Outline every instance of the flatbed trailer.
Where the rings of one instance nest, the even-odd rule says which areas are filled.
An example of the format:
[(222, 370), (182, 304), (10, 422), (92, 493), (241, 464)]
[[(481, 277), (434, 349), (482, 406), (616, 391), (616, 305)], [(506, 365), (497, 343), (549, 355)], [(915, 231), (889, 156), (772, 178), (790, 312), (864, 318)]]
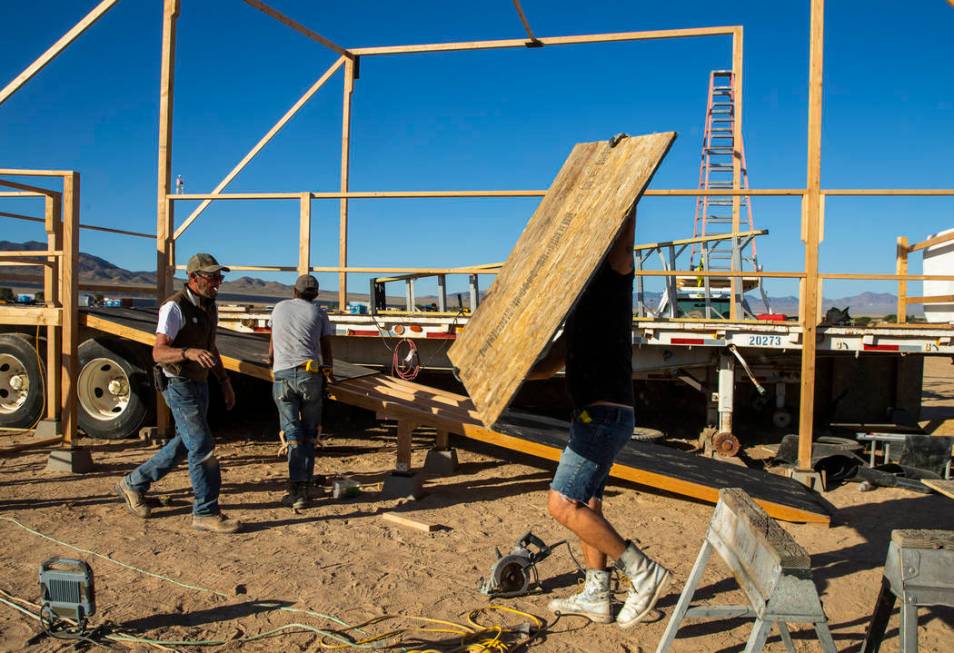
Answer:
[[(633, 367), (635, 380), (682, 381), (700, 392), (707, 406), (706, 425), (732, 434), (739, 382), (758, 407), (772, 406), (771, 421), (782, 430), (794, 424), (803, 330), (797, 321), (748, 321), (647, 319), (633, 316)], [(954, 355), (954, 327), (948, 324), (882, 324), (858, 326), (820, 324), (815, 332), (820, 374), (816, 399), (818, 417), (823, 419), (838, 408), (840, 421), (887, 422), (891, 411), (903, 410), (910, 421), (919, 418), (922, 377), (923, 355)], [(452, 313), (386, 311), (374, 315), (328, 314), (334, 328), (335, 350), (344, 359), (360, 365), (390, 369), (395, 343), (406, 338), (414, 342), (421, 365), (428, 370), (449, 373), (453, 368), (445, 352), (470, 319), (464, 312)], [(261, 308), (235, 309), (223, 311), (225, 325), (239, 331), (269, 333), (269, 310)], [(858, 397), (856, 401), (837, 403), (848, 391)]]
[[(430, 426), (437, 430), (437, 448), (446, 448), (448, 433), (556, 462), (569, 437), (569, 423), (524, 413), (508, 413), (496, 430), (485, 427), (478, 418), (469, 399), (462, 395), (387, 376), (370, 368), (335, 359), (336, 382), (329, 389), (334, 400), (374, 412), (379, 418), (398, 420), (398, 444), (395, 474), (406, 478), (411, 472), (411, 435), (418, 426)], [(720, 489), (727, 487), (744, 487), (772, 516), (789, 521), (828, 524), (831, 512), (826, 502), (798, 482), (765, 472), (727, 464), (668, 447), (633, 441), (621, 454), (611, 476), (697, 500), (716, 503)], [(150, 346), (154, 343), (156, 311), (145, 309), (90, 309), (81, 311), (81, 323), (89, 332)], [(217, 337), (217, 345), (227, 370), (267, 381), (273, 379), (266, 361), (267, 339), (255, 334), (239, 334), (220, 327)]]

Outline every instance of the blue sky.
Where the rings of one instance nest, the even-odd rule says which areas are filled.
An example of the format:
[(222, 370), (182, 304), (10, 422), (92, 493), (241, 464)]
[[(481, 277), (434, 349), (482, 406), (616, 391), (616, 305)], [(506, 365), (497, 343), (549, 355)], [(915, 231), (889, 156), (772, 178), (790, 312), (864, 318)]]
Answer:
[[(363, 58), (353, 100), (351, 190), (512, 189), (547, 187), (575, 142), (606, 138), (619, 130), (634, 134), (674, 130), (680, 135), (652, 184), (656, 188), (690, 188), (696, 186), (709, 71), (731, 65), (730, 37)], [(0, 167), (74, 168), (82, 173), (83, 222), (154, 232), (161, 0), (123, 0), (0, 109)], [(827, 187), (954, 187), (954, 9), (945, 0), (891, 1), (829, 0), (827, 9), (822, 183)], [(334, 60), (336, 55), (237, 0), (182, 0), (178, 39), (173, 165), (189, 192), (208, 192)], [(802, 187), (806, 172), (808, 2), (651, 2), (523, 0), (523, 6), (538, 36), (739, 24), (745, 27), (744, 134), (751, 186), (758, 188)], [(351, 203), (350, 262), (354, 265), (441, 266), (476, 264), (504, 259), (536, 206), (536, 200), (364, 200)], [(359, 1), (332, 3), (274, 0), (273, 5), (345, 47), (523, 37), (522, 27), (509, 0), (475, 3)], [(830, 199), (821, 269), (833, 272), (892, 272), (896, 236), (919, 240), (954, 223), (954, 199)], [(338, 189), (342, 77), (340, 71), (228, 188), (232, 191), (318, 191)], [(211, 206), (179, 243), (180, 258), (195, 250), (211, 250), (223, 261), (250, 264), (294, 264), (297, 250), (297, 206), (290, 202), (223, 203)], [(0, 85), (10, 80), (96, 4), (93, 0), (0, 2)], [(800, 270), (799, 205), (794, 199), (755, 199), (756, 225), (772, 232), (760, 241), (760, 259), (769, 270)], [(693, 200), (646, 198), (641, 204), (636, 240), (646, 242), (691, 236)], [(155, 265), (151, 241), (83, 231), (81, 247), (132, 270)], [(337, 264), (337, 202), (314, 201), (313, 263)], [(893, 290), (891, 282), (828, 282), (825, 296)], [(23, 240), (42, 236), (36, 225), (4, 219), (1, 239)], [(771, 281), (772, 295), (794, 294), (794, 283)], [(39, 207), (4, 201), (3, 210), (37, 213)], [(364, 277), (356, 275), (351, 290), (365, 291)], [(178, 209), (179, 221), (189, 213), (189, 203)], [(332, 288), (337, 280), (329, 274), (321, 283)]]

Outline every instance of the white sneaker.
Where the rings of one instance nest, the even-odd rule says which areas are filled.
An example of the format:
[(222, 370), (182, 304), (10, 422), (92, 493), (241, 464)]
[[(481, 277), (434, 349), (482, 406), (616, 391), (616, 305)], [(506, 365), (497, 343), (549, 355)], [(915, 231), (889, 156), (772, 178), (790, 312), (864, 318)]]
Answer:
[(650, 613), (668, 585), (671, 575), (669, 571), (645, 555), (629, 541), (622, 556), (616, 562), (616, 566), (625, 573), (632, 583), (632, 587), (622, 608), (616, 618), (617, 624), (624, 629), (632, 627), (643, 619)]
[(587, 569), (585, 582), (583, 591), (566, 598), (552, 600), (548, 605), (549, 611), (562, 615), (577, 615), (584, 616), (596, 623), (608, 624), (613, 621), (611, 613), (610, 576), (610, 571), (603, 569)]

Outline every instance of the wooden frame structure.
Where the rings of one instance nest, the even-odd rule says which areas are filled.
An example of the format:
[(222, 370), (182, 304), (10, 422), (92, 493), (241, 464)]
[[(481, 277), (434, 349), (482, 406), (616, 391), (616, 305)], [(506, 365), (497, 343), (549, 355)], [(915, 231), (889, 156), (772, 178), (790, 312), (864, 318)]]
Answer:
[[(175, 241), (211, 200), (266, 199), (294, 200), (299, 203), (299, 260), (296, 266), (229, 266), (237, 270), (339, 272), (339, 308), (345, 306), (348, 273), (422, 274), (493, 273), (484, 268), (445, 268), (349, 267), (348, 262), (348, 200), (360, 198), (489, 197), (542, 197), (542, 190), (351, 192), (349, 179), (351, 105), (360, 57), (629, 41), (729, 36), (732, 41), (732, 68), (738, 104), (734, 126), (736, 144), (742, 140), (743, 27), (739, 26), (706, 27), (573, 36), (537, 37), (518, 2), (514, 4), (529, 38), (376, 47), (344, 48), (258, 0), (243, 0), (252, 7), (338, 54), (339, 58), (209, 194), (171, 195), (171, 168), (176, 24), (182, 0), (164, 0), (162, 41), (157, 193), (157, 253), (158, 297), (163, 297), (170, 291), (175, 264)], [(715, 276), (729, 279), (736, 295), (740, 277), (798, 278), (800, 286), (799, 324), (802, 336), (799, 462), (803, 470), (810, 467), (813, 427), (813, 391), (815, 379), (816, 329), (820, 319), (821, 287), (824, 279), (897, 280), (901, 288), (911, 280), (954, 280), (954, 275), (908, 275), (899, 264), (897, 274), (844, 274), (820, 272), (818, 258), (823, 235), (825, 200), (831, 196), (954, 196), (954, 189), (822, 189), (821, 184), (821, 139), (824, 32), (824, 0), (810, 0), (808, 132), (808, 162), (805, 188), (791, 189), (740, 189), (739, 159), (734, 163), (734, 188), (708, 192), (695, 189), (648, 190), (644, 196), (682, 197), (712, 194), (734, 197), (732, 235), (740, 235), (740, 196), (797, 196), (802, 198), (802, 238), (805, 248), (804, 270), (788, 272), (702, 272), (690, 270), (640, 271), (641, 276)], [(222, 193), (229, 183), (339, 68), (344, 69), (340, 188), (338, 192), (262, 193)], [(315, 200), (339, 200), (339, 253), (337, 266), (312, 266), (310, 259), (310, 201)], [(104, 0), (0, 92), (0, 104), (41, 69), (119, 0)], [(176, 229), (174, 223), (174, 201), (203, 199), (203, 203)], [(734, 303), (729, 322), (739, 321)]]
[[(53, 425), (53, 430), (63, 435), (4, 448), (3, 452), (61, 443), (65, 447), (72, 448), (75, 442), (77, 419), (78, 338), (79, 332), (77, 303), (78, 289), (78, 271), (76, 263), (78, 256), (80, 178), (78, 173), (70, 171), (0, 169), (0, 187), (16, 189), (1, 195), (5, 197), (31, 197), (43, 200), (44, 208), (43, 222), (47, 238), (46, 251), (0, 251), (0, 266), (29, 267), (43, 265), (44, 307), (0, 307), (0, 324), (33, 326), (46, 329), (46, 377), (44, 418)], [(63, 190), (58, 191), (4, 179), (24, 176), (60, 178)], [(46, 260), (36, 263), (38, 257)]]

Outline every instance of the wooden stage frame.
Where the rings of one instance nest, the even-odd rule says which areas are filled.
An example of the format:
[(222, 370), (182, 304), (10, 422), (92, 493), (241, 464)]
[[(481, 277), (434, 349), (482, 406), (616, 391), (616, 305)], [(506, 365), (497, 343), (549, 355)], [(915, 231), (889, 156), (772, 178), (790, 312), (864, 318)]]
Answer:
[[(531, 197), (544, 192), (520, 190), (352, 192), (349, 172), (352, 99), (362, 57), (485, 50), (504, 48), (531, 48), (647, 40), (720, 37), (730, 37), (735, 97), (739, 98), (733, 129), (736, 143), (742, 142), (743, 26), (724, 26), (551, 37), (536, 36), (518, 2), (515, 7), (528, 38), (487, 41), (348, 48), (338, 44), (258, 0), (244, 0), (249, 5), (335, 53), (339, 57), (208, 195), (172, 195), (171, 167), (176, 25), (182, 0), (161, 0), (163, 4), (157, 181), (157, 296), (163, 298), (170, 293), (175, 265), (175, 242), (208, 204), (204, 200), (249, 199), (295, 200), (299, 205), (299, 258), (295, 271), (339, 272), (339, 309), (346, 303), (347, 274), (371, 271), (385, 273), (426, 272), (427, 268), (348, 267), (348, 201), (359, 198), (435, 197)], [(730, 279), (734, 296), (743, 278), (782, 277), (799, 279), (799, 323), (803, 336), (799, 423), (799, 465), (804, 470), (810, 469), (813, 429), (817, 327), (824, 279), (891, 280), (899, 281), (899, 305), (923, 298), (906, 298), (906, 283), (918, 279), (954, 280), (954, 275), (907, 275), (906, 258), (899, 255), (896, 274), (826, 274), (819, 270), (819, 248), (822, 241), (826, 198), (838, 196), (875, 197), (879, 196), (954, 197), (954, 189), (823, 189), (821, 185), (821, 139), (825, 0), (810, 0), (807, 160), (806, 187), (793, 189), (740, 189), (739, 159), (734, 160), (734, 189), (710, 191), (692, 189), (648, 190), (644, 196), (684, 197), (711, 194), (734, 197), (732, 235), (739, 237), (740, 196), (800, 197), (805, 263), (802, 271), (716, 273), (711, 275)], [(338, 191), (326, 192), (226, 194), (222, 192), (234, 178), (315, 93), (338, 71), (343, 70), (340, 185)], [(339, 203), (339, 245), (337, 266), (313, 266), (310, 259), (311, 227), (311, 201), (336, 199)], [(0, 105), (119, 1), (104, 0), (0, 92)], [(174, 202), (199, 199), (204, 201), (177, 229), (174, 223)], [(700, 277), (700, 271), (674, 270), (665, 272), (643, 271), (642, 275)], [(247, 269), (233, 264), (234, 269), (291, 270), (290, 266), (259, 266)], [(740, 320), (733, 302), (728, 324)], [(0, 196), (22, 196), (20, 190)], [(74, 308), (64, 305), (64, 317)]]

